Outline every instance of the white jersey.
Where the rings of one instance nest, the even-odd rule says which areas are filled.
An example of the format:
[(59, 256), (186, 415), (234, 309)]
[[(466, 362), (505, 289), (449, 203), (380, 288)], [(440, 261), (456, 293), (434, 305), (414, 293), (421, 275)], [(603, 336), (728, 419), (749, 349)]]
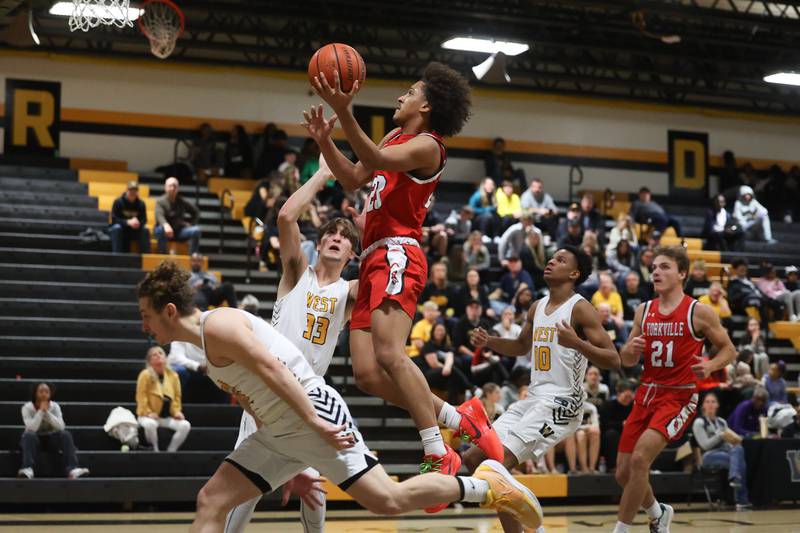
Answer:
[(533, 321), (531, 379), (529, 390), (529, 396), (555, 401), (563, 407), (563, 416), (577, 415), (582, 407), (585, 396), (583, 382), (588, 360), (578, 351), (561, 346), (558, 342), (558, 332), (556, 325), (563, 321), (571, 325), (573, 307), (584, 298), (576, 293), (548, 316), (546, 312), (549, 296), (542, 298), (537, 305)]
[[(224, 391), (243, 398), (247, 401), (258, 418), (266, 425), (275, 423), (290, 407), (268, 387), (261, 378), (238, 363), (232, 363), (223, 367), (216, 367), (209, 360), (207, 365), (209, 378)], [(272, 355), (284, 363), (297, 379), (307, 393), (324, 385), (324, 380), (315, 373), (298, 348), (261, 318), (241, 310), (237, 310), (249, 319), (255, 336), (268, 348)], [(204, 353), (205, 351), (204, 325), (207, 317), (219, 309), (205, 312), (201, 315), (200, 327)], [(225, 357), (224, 353), (217, 355)]]
[(330, 364), (337, 342), (339, 334), (347, 321), (346, 310), (349, 292), (349, 283), (340, 277), (336, 282), (320, 287), (314, 270), (310, 265), (301, 276), (292, 290), (275, 302), (272, 319), (272, 326), (299, 348), (310, 364), (317, 375), (324, 376)]

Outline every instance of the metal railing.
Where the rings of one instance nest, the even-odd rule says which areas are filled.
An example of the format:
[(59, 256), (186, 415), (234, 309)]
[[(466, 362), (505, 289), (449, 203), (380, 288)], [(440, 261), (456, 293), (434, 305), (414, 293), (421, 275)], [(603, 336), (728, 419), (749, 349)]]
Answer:
[(584, 178), (582, 168), (578, 165), (571, 165), (569, 172), (569, 202), (573, 202), (574, 187), (579, 186), (583, 183)]
[[(220, 200), (219, 223), (220, 228), (219, 249), (219, 253), (222, 254), (223, 252), (225, 235), (224, 230), (224, 222), (225, 208), (227, 207), (232, 213), (235, 205), (235, 198), (229, 188), (225, 188), (220, 195)], [(226, 197), (230, 197), (230, 205), (231, 206), (226, 206), (225, 202)]]

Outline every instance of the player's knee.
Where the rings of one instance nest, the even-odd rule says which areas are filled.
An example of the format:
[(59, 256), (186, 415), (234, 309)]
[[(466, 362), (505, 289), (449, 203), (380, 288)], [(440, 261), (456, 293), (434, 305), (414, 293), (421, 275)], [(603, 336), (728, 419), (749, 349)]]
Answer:
[(379, 386), (380, 380), (377, 374), (377, 370), (370, 371), (366, 370), (354, 369), (354, 377), (356, 385), (362, 392), (372, 395), (379, 395)]
[(641, 452), (634, 451), (634, 452), (631, 456), (629, 467), (632, 475), (634, 473), (639, 474), (648, 471), (650, 466), (650, 462), (646, 458)]
[(211, 488), (210, 490), (207, 483), (198, 493), (196, 501), (196, 508), (198, 517), (209, 518), (227, 513), (228, 510), (223, 508), (221, 499), (217, 496)]
[(588, 429), (588, 434), (593, 437), (598, 438), (600, 437), (600, 430), (599, 426), (590, 426)]
[(386, 497), (376, 498), (366, 506), (368, 510), (374, 514), (391, 516), (401, 514), (404, 510), (396, 497), (387, 494)]
[(627, 467), (618, 467), (615, 473), (615, 478), (618, 484), (623, 487), (627, 484), (629, 477), (629, 472)]

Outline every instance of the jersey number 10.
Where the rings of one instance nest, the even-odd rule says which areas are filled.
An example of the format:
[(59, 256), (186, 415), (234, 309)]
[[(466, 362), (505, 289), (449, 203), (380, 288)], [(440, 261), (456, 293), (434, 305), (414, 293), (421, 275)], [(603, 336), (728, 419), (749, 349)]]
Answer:
[[(657, 340), (652, 342), (651, 346), (652, 350), (651, 357), (651, 367), (665, 367), (669, 368), (674, 367), (673, 354), (673, 341), (670, 341), (665, 344), (661, 341)], [(666, 355), (666, 359), (662, 361), (662, 356)], [(666, 347), (666, 354), (664, 353)]]
[(312, 342), (312, 344), (320, 345), (324, 345), (327, 339), (327, 333), (330, 322), (328, 318), (324, 317), (317, 317), (311, 313), (307, 313), (307, 326), (303, 334), (303, 338)]
[(534, 366), (536, 371), (549, 371), (551, 368), (551, 352), (550, 347), (546, 346), (536, 346), (534, 352), (533, 360), (534, 358)]

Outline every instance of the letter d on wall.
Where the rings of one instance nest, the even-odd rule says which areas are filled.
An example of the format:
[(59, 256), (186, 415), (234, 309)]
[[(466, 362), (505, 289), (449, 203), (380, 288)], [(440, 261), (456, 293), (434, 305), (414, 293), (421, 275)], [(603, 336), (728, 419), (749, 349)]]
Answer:
[(8, 154), (21, 154), (54, 157), (59, 148), (60, 136), (60, 83), (28, 80), (6, 79), (4, 152)]
[(685, 199), (698, 199), (703, 200), (708, 197), (708, 133), (685, 132), (670, 130), (668, 134), (669, 174), (670, 194)]

